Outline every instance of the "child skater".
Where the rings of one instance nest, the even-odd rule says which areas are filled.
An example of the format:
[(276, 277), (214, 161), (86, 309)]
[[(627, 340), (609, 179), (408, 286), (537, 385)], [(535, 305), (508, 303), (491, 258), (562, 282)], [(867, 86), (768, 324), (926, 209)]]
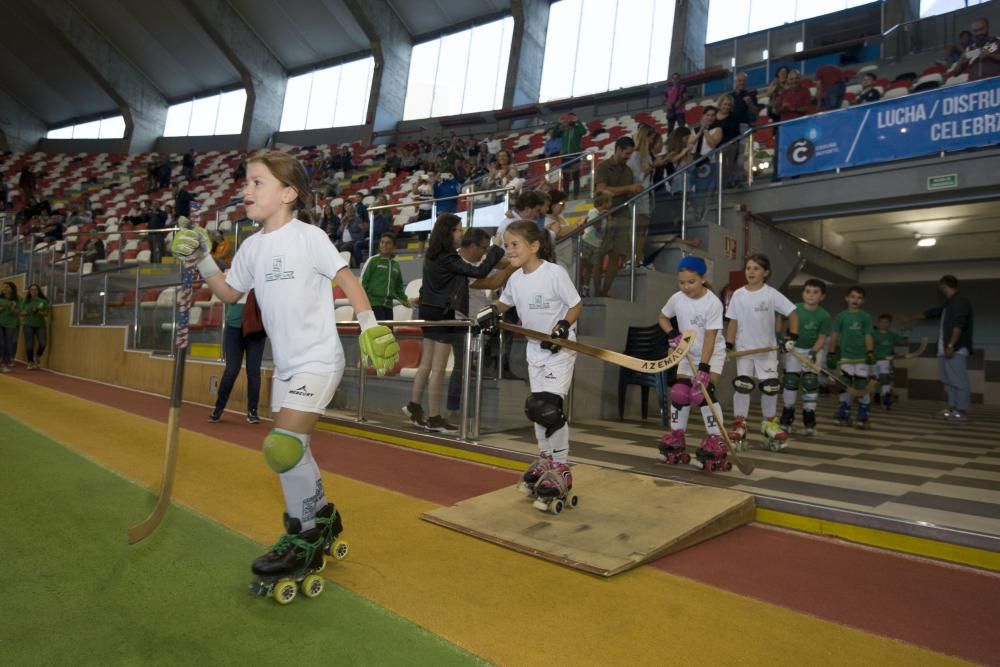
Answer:
[[(518, 220), (507, 227), (504, 234), (506, 257), (517, 270), (512, 274), (497, 302), (479, 312), (476, 319), (487, 333), (496, 330), (499, 314), (515, 307), (525, 328), (550, 333), (554, 339), (575, 339), (575, 325), (582, 310), (581, 299), (565, 269), (554, 263), (554, 251), (550, 235), (532, 220)], [(572, 487), (572, 476), (568, 465), (569, 433), (563, 403), (572, 381), (576, 352), (564, 350), (555, 342), (528, 340), (527, 355), (531, 393), (525, 402), (525, 414), (533, 422), (541, 456), (525, 472), (519, 487), (523, 492), (537, 496), (535, 507), (544, 511), (550, 508), (557, 513), (562, 505), (555, 501), (569, 498), (570, 505), (575, 504), (569, 492)]]
[[(702, 384), (709, 392), (707, 399), (715, 405), (716, 414), (722, 414), (715, 397), (715, 386), (719, 379), (725, 359), (725, 349), (723, 335), (723, 305), (704, 278), (707, 268), (704, 259), (688, 255), (679, 262), (677, 271), (679, 291), (673, 294), (662, 309), (658, 320), (660, 326), (667, 334), (671, 349), (681, 342), (681, 332), (693, 329), (697, 332), (689, 352), (692, 361), (697, 360), (698, 368), (692, 368), (685, 357), (677, 366), (677, 381), (671, 388), (670, 432), (663, 436), (660, 447), (660, 460), (670, 464), (690, 462), (690, 457), (686, 452), (685, 433), (691, 406), (700, 406), (701, 414), (708, 433), (696, 452), (696, 459), (701, 466), (710, 471), (726, 467), (727, 447), (721, 435), (722, 424), (717, 423), (701, 389)], [(676, 318), (676, 327), (670, 322)]]
[[(845, 298), (848, 308), (838, 314), (834, 322), (827, 365), (830, 370), (835, 370), (839, 367), (845, 384), (854, 388), (865, 392), (859, 399), (858, 420), (857, 427), (864, 429), (869, 428), (870, 392), (867, 391), (869, 372), (869, 367), (875, 363), (873, 327), (870, 315), (862, 309), (866, 292), (861, 286), (851, 286)], [(840, 404), (835, 419), (838, 425), (851, 425), (851, 395), (845, 391), (840, 394)]]
[(799, 324), (799, 335), (793, 351), (785, 354), (783, 382), (783, 401), (784, 405), (779, 423), (786, 433), (791, 433), (795, 417), (795, 406), (799, 387), (803, 390), (802, 400), (804, 434), (811, 437), (816, 432), (816, 407), (818, 399), (819, 378), (815, 370), (803, 365), (799, 357), (806, 357), (816, 364), (824, 349), (831, 327), (830, 314), (820, 305), (826, 295), (826, 285), (822, 280), (811, 278), (806, 281), (802, 294), (803, 302), (796, 305)]
[(885, 410), (890, 410), (893, 403), (893, 366), (894, 350), (898, 346), (907, 344), (908, 338), (891, 330), (893, 318), (891, 314), (881, 314), (878, 319), (877, 327), (873, 332), (873, 349), (876, 360), (875, 365), (870, 370), (870, 376), (877, 377), (880, 386), (881, 404)]
[(280, 152), (268, 152), (249, 159), (243, 194), (247, 217), (262, 224), (261, 231), (247, 238), (239, 247), (227, 276), (222, 275), (209, 253), (210, 242), (204, 228), (177, 231), (171, 244), (174, 254), (184, 258), (196, 257), (199, 272), (215, 294), (225, 303), (235, 303), (253, 287), (272, 347), (274, 366), (271, 399), (274, 427), (263, 441), (264, 460), (279, 476), (287, 509), (284, 518), (286, 534), (265, 554), (255, 560), (251, 570), (262, 580), (258, 592), (271, 593), (267, 585), (284, 578), (300, 578), (321, 568), (331, 545), (343, 528), (341, 514), (326, 497), (319, 470), (309, 449), (310, 432), (334, 395), (345, 369), (345, 357), (336, 327), (331, 280), (335, 279), (354, 307), (362, 331), (358, 340), (362, 359), (382, 374), (398, 361), (399, 348), (389, 328), (378, 324), (363, 288), (321, 229), (296, 219), (295, 210), (311, 210), (311, 195), (305, 169), (295, 158)]
[[(746, 285), (735, 291), (729, 304), (727, 315), (730, 320), (726, 335), (726, 347), (737, 352), (774, 346), (777, 313), (788, 318), (788, 333), (782, 348), (786, 353), (794, 348), (799, 330), (799, 322), (794, 304), (775, 289), (765, 283), (770, 273), (770, 262), (768, 256), (758, 253), (750, 256), (745, 263)], [(737, 358), (736, 367), (737, 376), (733, 381), (735, 392), (733, 400), (735, 420), (729, 437), (744, 448), (747, 433), (746, 420), (749, 413), (750, 395), (755, 386), (760, 387), (763, 422), (760, 429), (768, 449), (779, 450), (787, 447), (787, 434), (776, 421), (777, 398), (781, 385), (778, 379), (778, 361), (776, 352), (769, 351)]]

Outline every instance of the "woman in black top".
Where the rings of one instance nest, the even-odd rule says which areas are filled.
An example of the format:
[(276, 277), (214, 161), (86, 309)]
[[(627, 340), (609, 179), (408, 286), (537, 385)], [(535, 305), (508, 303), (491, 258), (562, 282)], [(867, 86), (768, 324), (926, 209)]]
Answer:
[[(422, 285), (419, 296), (419, 317), (428, 321), (454, 320), (456, 311), (468, 313), (468, 278), (485, 278), (505, 254), (502, 248), (492, 245), (479, 265), (474, 266), (466, 262), (457, 252), (463, 233), (460, 217), (446, 213), (439, 215), (429, 238), (424, 260)], [(454, 433), (458, 430), (446, 421), (441, 414), (444, 397), (444, 375), (454, 337), (459, 332), (453, 327), (424, 327), (420, 366), (415, 376), (410, 402), (403, 409), (414, 424), (424, 427), (428, 431)], [(430, 379), (429, 418), (424, 419), (421, 403), (424, 389)]]
[[(731, 95), (725, 94), (718, 98), (717, 102), (718, 108), (716, 119), (711, 128), (720, 128), (722, 132), (719, 146), (739, 137), (740, 131), (739, 121), (734, 112), (734, 100)], [(727, 186), (739, 182), (741, 171), (738, 160), (739, 150), (739, 145), (733, 145), (724, 149), (723, 153), (725, 181)]]

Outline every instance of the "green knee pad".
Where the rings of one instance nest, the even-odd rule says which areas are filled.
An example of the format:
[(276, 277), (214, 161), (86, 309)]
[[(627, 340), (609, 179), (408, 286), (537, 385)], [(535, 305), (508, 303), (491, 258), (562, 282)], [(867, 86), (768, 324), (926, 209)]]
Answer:
[(865, 389), (868, 385), (868, 377), (855, 375), (852, 378), (852, 382), (853, 388), (860, 390)]
[(782, 385), (785, 390), (797, 390), (800, 385), (800, 374), (796, 372), (784, 372)]
[(819, 379), (817, 374), (813, 373), (804, 373), (802, 376), (802, 380), (801, 385), (803, 390), (809, 392), (816, 392), (819, 388)]
[(305, 446), (301, 439), (288, 432), (277, 429), (273, 429), (266, 437), (263, 444), (263, 452), (266, 463), (276, 472), (283, 473), (295, 467), (301, 460), (305, 452)]

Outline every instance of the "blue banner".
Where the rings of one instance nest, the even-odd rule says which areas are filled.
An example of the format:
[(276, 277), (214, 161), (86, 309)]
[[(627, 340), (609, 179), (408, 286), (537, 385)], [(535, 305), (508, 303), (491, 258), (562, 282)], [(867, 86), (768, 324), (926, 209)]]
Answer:
[(924, 92), (801, 118), (784, 123), (779, 127), (777, 148), (778, 174), (782, 177), (806, 174), (930, 155), (940, 152), (1000, 145), (1000, 76), (989, 79)]

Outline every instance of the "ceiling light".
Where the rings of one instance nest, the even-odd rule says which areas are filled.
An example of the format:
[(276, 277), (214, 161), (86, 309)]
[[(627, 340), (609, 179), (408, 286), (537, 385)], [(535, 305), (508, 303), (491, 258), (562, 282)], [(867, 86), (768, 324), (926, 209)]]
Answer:
[(796, 52), (800, 52), (802, 51), (804, 47), (804, 43), (800, 41), (796, 42), (795, 49)]
[(917, 241), (917, 245), (920, 247), (930, 247), (936, 245), (936, 238), (923, 238)]

